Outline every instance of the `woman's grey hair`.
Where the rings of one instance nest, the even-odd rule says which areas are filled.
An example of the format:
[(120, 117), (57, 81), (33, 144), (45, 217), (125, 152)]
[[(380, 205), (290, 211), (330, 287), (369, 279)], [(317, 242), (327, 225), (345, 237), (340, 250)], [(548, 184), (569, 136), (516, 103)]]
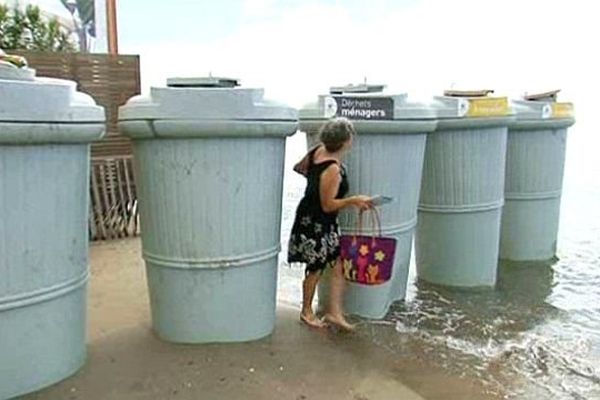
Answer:
[(356, 133), (352, 122), (346, 118), (340, 117), (339, 118), (335, 118), (325, 123), (321, 128), (319, 134), (320, 140), (323, 144), (328, 152), (335, 152), (340, 150), (346, 142), (352, 138)]

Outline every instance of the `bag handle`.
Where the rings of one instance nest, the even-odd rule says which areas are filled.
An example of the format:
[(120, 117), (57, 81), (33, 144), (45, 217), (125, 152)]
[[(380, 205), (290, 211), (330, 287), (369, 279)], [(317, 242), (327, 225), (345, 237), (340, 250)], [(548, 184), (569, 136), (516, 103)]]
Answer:
[[(380, 216), (378, 210), (375, 208), (371, 208), (367, 210), (369, 212), (371, 219), (373, 233), (372, 235), (374, 243), (376, 237), (381, 237), (382, 235)], [(363, 216), (365, 211), (360, 209), (359, 214), (357, 221), (357, 228), (358, 235), (363, 235)], [(357, 233), (353, 237), (353, 241), (357, 241), (356, 240)]]

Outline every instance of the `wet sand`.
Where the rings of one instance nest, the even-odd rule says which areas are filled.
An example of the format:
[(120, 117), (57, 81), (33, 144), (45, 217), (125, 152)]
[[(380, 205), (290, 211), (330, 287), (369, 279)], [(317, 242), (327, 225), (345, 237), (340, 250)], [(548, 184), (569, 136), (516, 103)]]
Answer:
[(363, 400), (388, 399), (494, 399), (477, 382), (453, 376), (418, 358), (400, 358), (373, 343), (365, 332), (345, 334), (330, 330), (314, 331), (298, 323), (298, 309), (284, 300), (279, 301), (277, 325), (273, 335), (259, 341), (244, 344), (176, 345), (160, 341), (151, 331), (148, 297), (139, 239), (127, 239), (119, 241), (92, 244), (90, 256), (92, 275), (89, 287), (88, 308), (88, 359), (86, 365), (75, 375), (58, 384), (21, 398), (26, 400), (59, 399), (105, 400), (120, 399), (342, 399)]

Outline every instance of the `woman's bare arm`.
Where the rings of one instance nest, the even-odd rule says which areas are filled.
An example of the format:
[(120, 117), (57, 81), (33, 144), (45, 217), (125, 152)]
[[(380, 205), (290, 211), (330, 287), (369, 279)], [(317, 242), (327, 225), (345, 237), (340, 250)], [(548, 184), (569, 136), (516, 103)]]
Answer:
[(320, 178), (320, 186), (319, 190), (320, 194), (321, 207), (325, 213), (333, 213), (349, 206), (354, 206), (363, 209), (371, 207), (369, 197), (360, 195), (339, 199), (335, 198), (338, 192), (341, 181), (340, 167), (336, 164), (332, 164), (323, 171)]

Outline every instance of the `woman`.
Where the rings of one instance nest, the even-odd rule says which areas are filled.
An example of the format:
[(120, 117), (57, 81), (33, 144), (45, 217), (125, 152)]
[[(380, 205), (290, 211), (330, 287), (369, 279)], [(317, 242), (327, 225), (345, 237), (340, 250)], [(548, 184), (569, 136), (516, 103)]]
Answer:
[(310, 327), (322, 328), (326, 324), (315, 316), (312, 307), (315, 290), (322, 273), (327, 268), (332, 268), (330, 303), (324, 321), (335, 325), (345, 330), (352, 330), (353, 326), (346, 321), (342, 308), (344, 281), (342, 266), (340, 258), (339, 231), (337, 217), (339, 210), (352, 206), (363, 210), (371, 207), (370, 197), (361, 195), (344, 198), (349, 189), (345, 169), (341, 163), (342, 158), (351, 148), (355, 131), (351, 122), (344, 118), (336, 118), (324, 124), (320, 131), (320, 144), (312, 149), (293, 169), (307, 177), (307, 185), (304, 196), (297, 209), (289, 243), (288, 262), (298, 262), (306, 264), (305, 278), (303, 282), (303, 303), (300, 319)]

